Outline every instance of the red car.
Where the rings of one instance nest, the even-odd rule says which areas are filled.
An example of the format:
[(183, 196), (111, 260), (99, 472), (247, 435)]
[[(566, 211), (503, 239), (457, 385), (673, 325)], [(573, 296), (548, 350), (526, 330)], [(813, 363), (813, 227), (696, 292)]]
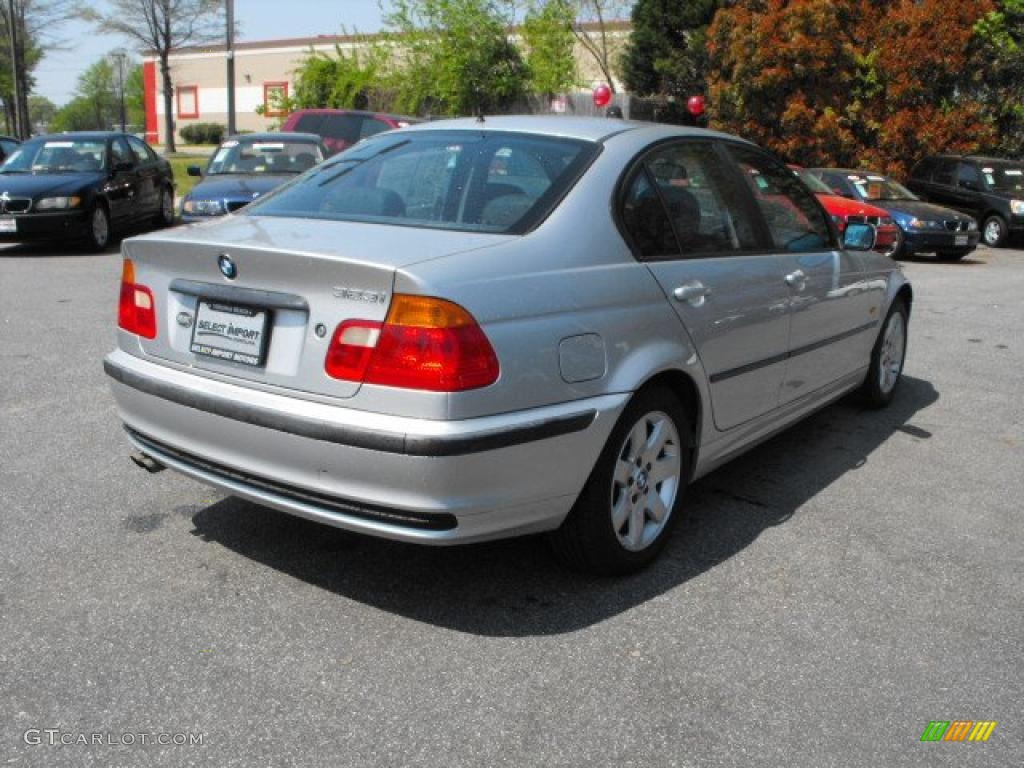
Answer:
[(421, 121), (415, 118), (391, 114), (386, 114), (344, 109), (322, 108), (324, 109), (301, 109), (290, 114), (281, 128), (284, 132), (310, 133), (320, 135), (331, 154), (339, 152), (367, 137), (386, 131), (407, 126)]
[(841, 234), (849, 223), (866, 223), (874, 225), (877, 231), (876, 248), (878, 252), (891, 255), (897, 251), (900, 243), (900, 230), (894, 221), (885, 210), (860, 201), (838, 196), (823, 182), (804, 168), (790, 165), (794, 172), (817, 196), (826, 210), (830, 214)]

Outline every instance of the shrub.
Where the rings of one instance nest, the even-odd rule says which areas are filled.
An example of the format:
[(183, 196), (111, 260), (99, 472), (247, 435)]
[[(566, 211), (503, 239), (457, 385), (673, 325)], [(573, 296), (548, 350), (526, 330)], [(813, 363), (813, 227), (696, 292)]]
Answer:
[(180, 135), (183, 141), (188, 144), (208, 144), (215, 145), (219, 144), (223, 141), (226, 128), (224, 125), (217, 123), (205, 123), (201, 122), (187, 125), (180, 130)]

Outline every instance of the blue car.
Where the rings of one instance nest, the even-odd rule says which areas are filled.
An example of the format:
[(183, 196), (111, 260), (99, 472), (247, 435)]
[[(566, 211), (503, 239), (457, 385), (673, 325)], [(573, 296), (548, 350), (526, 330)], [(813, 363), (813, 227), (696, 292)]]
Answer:
[(182, 200), (182, 220), (187, 223), (202, 221), (236, 211), (299, 174), (322, 162), (329, 153), (321, 138), (315, 134), (292, 133), (260, 133), (233, 136), (224, 141), (212, 156), (205, 170), (197, 166), (188, 167), (188, 175), (203, 178)]

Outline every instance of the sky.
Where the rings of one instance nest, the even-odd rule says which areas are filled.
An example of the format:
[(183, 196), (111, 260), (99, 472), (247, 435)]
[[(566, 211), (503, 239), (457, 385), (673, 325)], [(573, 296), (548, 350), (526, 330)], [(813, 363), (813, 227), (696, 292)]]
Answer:
[[(347, 31), (374, 32), (381, 28), (381, 13), (378, 0), (235, 0), (235, 16), (240, 25), (239, 41), (287, 38), (341, 33), (343, 26)], [(63, 50), (53, 51), (44, 58), (35, 71), (36, 85), (33, 92), (48, 98), (59, 106), (70, 100), (78, 77), (90, 64), (110, 51), (126, 45), (127, 41), (115, 36), (98, 35), (92, 26), (79, 20), (71, 20), (53, 34), (63, 41)], [(97, 10), (106, 11), (106, 2), (97, 0), (92, 4)]]

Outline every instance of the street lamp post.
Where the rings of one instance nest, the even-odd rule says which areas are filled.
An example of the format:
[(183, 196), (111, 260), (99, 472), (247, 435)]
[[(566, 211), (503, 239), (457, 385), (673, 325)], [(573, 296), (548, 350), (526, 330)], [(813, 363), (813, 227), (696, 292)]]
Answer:
[(226, 0), (226, 46), (227, 68), (227, 135), (234, 135), (236, 131), (235, 81), (234, 40), (234, 0)]

